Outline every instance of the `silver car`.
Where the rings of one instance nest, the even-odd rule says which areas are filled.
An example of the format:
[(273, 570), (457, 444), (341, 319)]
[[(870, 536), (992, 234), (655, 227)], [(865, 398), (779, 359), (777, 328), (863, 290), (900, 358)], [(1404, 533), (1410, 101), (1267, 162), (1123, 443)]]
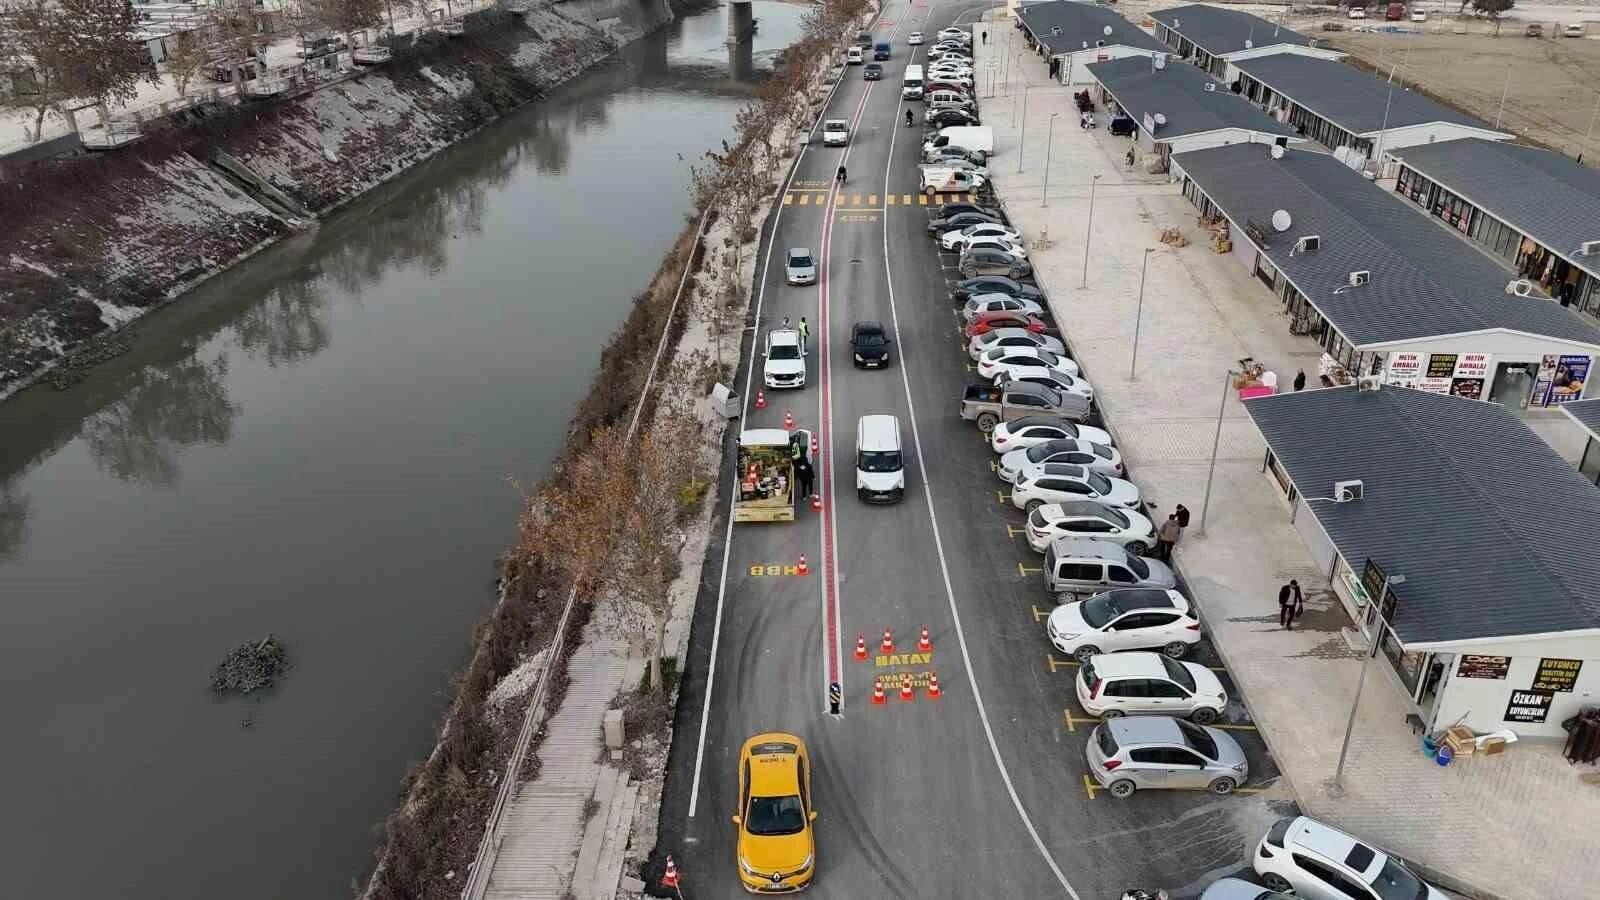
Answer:
[(786, 282), (791, 285), (804, 285), (815, 284), (817, 280), (817, 269), (815, 260), (808, 248), (790, 248), (787, 253), (785, 268)]
[(1046, 335), (1034, 333), (1022, 328), (999, 328), (972, 337), (969, 342), (969, 356), (976, 362), (986, 350), (999, 346), (1014, 347), (1036, 347), (1047, 350), (1059, 356), (1065, 355), (1065, 346), (1059, 339)]
[(1238, 878), (1222, 878), (1210, 885), (1201, 896), (1199, 900), (1299, 900), (1290, 894), (1278, 892)]
[(1165, 716), (1138, 716), (1109, 719), (1096, 726), (1087, 741), (1086, 756), (1090, 775), (1116, 798), (1127, 798), (1140, 789), (1173, 789), (1206, 790), (1218, 796), (1230, 794), (1248, 778), (1248, 761), (1238, 743), (1224, 731)]

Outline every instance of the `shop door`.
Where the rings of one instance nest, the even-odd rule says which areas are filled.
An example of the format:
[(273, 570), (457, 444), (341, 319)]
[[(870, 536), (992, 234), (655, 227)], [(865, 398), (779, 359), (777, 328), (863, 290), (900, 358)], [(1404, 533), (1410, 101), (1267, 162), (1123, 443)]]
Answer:
[(1535, 363), (1500, 363), (1497, 367), (1492, 389), (1488, 398), (1490, 402), (1501, 404), (1511, 410), (1522, 410), (1527, 408), (1536, 377)]

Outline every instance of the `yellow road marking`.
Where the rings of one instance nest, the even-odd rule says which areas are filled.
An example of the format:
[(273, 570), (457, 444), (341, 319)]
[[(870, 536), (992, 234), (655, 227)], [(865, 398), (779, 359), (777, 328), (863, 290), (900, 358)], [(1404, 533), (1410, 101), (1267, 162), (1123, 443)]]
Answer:
[(783, 204), (787, 206), (793, 204), (794, 200), (794, 193), (785, 193), (783, 200)]
[(800, 205), (809, 205), (810, 195), (808, 194), (802, 194), (800, 197)]
[[(992, 472), (998, 472), (998, 466), (996, 462), (992, 459), (990, 459), (989, 463)], [(1009, 537), (1010, 526), (1008, 524), (1007, 528)]]
[(928, 206), (928, 199), (927, 195), (923, 194), (918, 194), (919, 205), (922, 206)]
[(908, 206), (912, 204), (912, 195), (906, 194), (902, 196), (902, 205), (906, 205)]
[(878, 195), (874, 194), (869, 194), (867, 202), (868, 206), (874, 207), (878, 207)]
[(997, 489), (996, 492), (998, 502), (1003, 505), (1009, 502), (1006, 493)]
[[(1009, 539), (1025, 533), (1024, 529), (1011, 526), (1007, 523), (1006, 528)], [(997, 471), (998, 467), (996, 463), (991, 459), (991, 466)]]
[[(1048, 618), (1049, 613), (1040, 609), (1036, 606), (1030, 605), (1033, 616), (1036, 622), (1043, 621)], [(1051, 669), (1053, 673), (1055, 667), (1053, 657), (1047, 657), (1051, 662)]]
[(1028, 567), (1019, 561), (1017, 566), (1022, 577), (1026, 577), (1030, 574), (1042, 574), (1042, 567)]
[(857, 207), (861, 206), (862, 200), (862, 195), (856, 194), (851, 197), (850, 205)]
[(1103, 790), (1091, 776), (1086, 773), (1083, 776), (1084, 785), (1089, 800), (1095, 799), (1098, 792)]
[(756, 577), (800, 576), (798, 565), (770, 564), (749, 564), (748, 569), (749, 576)]
[(1064, 715), (1069, 732), (1075, 733), (1077, 725), (1081, 724), (1086, 725), (1098, 724), (1102, 720), (1097, 717), (1078, 717), (1074, 716), (1070, 708), (1064, 710)]
[[(1051, 672), (1054, 673), (1061, 668), (1076, 668), (1079, 664), (1074, 660), (1059, 660), (1051, 654), (1047, 656), (1047, 663)], [(1035, 606), (1034, 610), (1037, 621), (1040, 611)]]

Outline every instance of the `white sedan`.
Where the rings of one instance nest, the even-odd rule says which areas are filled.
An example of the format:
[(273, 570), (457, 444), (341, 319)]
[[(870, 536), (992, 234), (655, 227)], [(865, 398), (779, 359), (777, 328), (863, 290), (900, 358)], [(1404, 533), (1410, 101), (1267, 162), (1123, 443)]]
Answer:
[(1080, 438), (1109, 446), (1113, 444), (1111, 435), (1103, 429), (1078, 424), (1061, 416), (1045, 414), (1038, 414), (998, 423), (990, 433), (990, 441), (993, 452), (1001, 454), (1020, 447), (1025, 448), (1051, 440), (1065, 438)]
[(972, 337), (969, 342), (969, 355), (975, 361), (987, 350), (998, 346), (1015, 347), (1038, 347), (1060, 355), (1066, 354), (1064, 344), (1058, 339), (1047, 335), (1031, 332), (1024, 328), (998, 328)]
[(1072, 377), (1077, 375), (1079, 367), (1075, 361), (1038, 348), (1018, 347), (996, 347), (987, 351), (980, 358), (976, 366), (979, 377), (986, 380), (993, 381), (1003, 376), (1011, 378), (1018, 369), (1041, 367), (1048, 369), (1057, 374)]
[(994, 238), (1004, 240), (1019, 246), (1023, 244), (1022, 234), (1006, 225), (996, 224), (976, 224), (961, 229), (945, 232), (940, 238), (941, 246), (946, 250), (957, 250), (970, 241), (982, 238)]
[(972, 39), (970, 32), (956, 27), (948, 27), (938, 32), (936, 36), (938, 40), (957, 39), (969, 45)]
[(918, 31), (914, 31), (909, 33), (907, 40), (908, 45), (913, 46), (924, 44), (924, 38), (922, 32)]
[(962, 315), (965, 322), (970, 322), (987, 313), (996, 312), (1011, 312), (1030, 315), (1042, 315), (1043, 311), (1038, 303), (1032, 300), (998, 293), (990, 293), (969, 297), (962, 309)]
[(1025, 449), (1014, 450), (1002, 455), (996, 470), (999, 478), (1008, 483), (1014, 482), (1017, 473), (1028, 466), (1050, 462), (1081, 465), (1090, 471), (1110, 476), (1121, 477), (1124, 471), (1120, 452), (1113, 448), (1078, 439), (1059, 439)]
[(961, 88), (970, 89), (973, 85), (973, 79), (968, 75), (953, 73), (937, 73), (931, 72), (927, 75), (929, 81), (955, 86)]
[(958, 79), (970, 80), (974, 72), (973, 67), (963, 64), (940, 62), (929, 68), (926, 73), (931, 80), (949, 82)]
[(1181, 659), (1201, 638), (1200, 624), (1185, 597), (1175, 589), (1128, 588), (1111, 590), (1091, 596), (1087, 599), (1058, 606), (1047, 619), (1047, 634), (1056, 649), (1075, 658), (1081, 663), (1100, 653), (1134, 650), (1159, 650), (1171, 659)]
[(1016, 365), (997, 375), (993, 380), (999, 385), (1007, 381), (1026, 381), (1044, 386), (1060, 393), (1074, 394), (1092, 402), (1094, 398), (1094, 390), (1091, 384), (1080, 377), (1069, 375), (1059, 370), (1043, 365)]
[(1025, 531), (1029, 545), (1035, 552), (1044, 553), (1055, 541), (1065, 537), (1083, 537), (1109, 541), (1120, 545), (1141, 556), (1155, 547), (1158, 541), (1154, 525), (1146, 516), (1132, 510), (1118, 509), (1090, 499), (1042, 505), (1028, 515)]
[(1011, 498), (1013, 505), (1030, 513), (1037, 507), (1052, 503), (1062, 503), (1077, 500), (1095, 500), (1117, 507), (1136, 509), (1141, 503), (1140, 489), (1130, 481), (1094, 473), (1081, 466), (1062, 463), (1044, 463), (1023, 468), (1017, 475), (1012, 487)]

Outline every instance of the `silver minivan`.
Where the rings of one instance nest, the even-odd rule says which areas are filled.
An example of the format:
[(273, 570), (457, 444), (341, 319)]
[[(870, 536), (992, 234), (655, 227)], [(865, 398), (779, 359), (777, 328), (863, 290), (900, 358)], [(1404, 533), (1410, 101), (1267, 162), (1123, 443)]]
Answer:
[(1220, 796), (1230, 794), (1248, 778), (1248, 761), (1240, 745), (1224, 731), (1165, 716), (1116, 717), (1099, 723), (1090, 734), (1085, 753), (1090, 775), (1116, 798), (1127, 798), (1139, 789), (1203, 789)]
[(1047, 589), (1053, 593), (1080, 593), (1132, 587), (1170, 589), (1177, 587), (1172, 569), (1161, 561), (1137, 556), (1120, 544), (1093, 538), (1064, 537), (1051, 544), (1045, 553), (1044, 574)]
[(856, 478), (858, 497), (867, 503), (893, 503), (902, 499), (905, 491), (904, 456), (901, 445), (899, 423), (895, 416), (887, 414), (870, 414), (861, 417), (858, 422), (856, 450)]

